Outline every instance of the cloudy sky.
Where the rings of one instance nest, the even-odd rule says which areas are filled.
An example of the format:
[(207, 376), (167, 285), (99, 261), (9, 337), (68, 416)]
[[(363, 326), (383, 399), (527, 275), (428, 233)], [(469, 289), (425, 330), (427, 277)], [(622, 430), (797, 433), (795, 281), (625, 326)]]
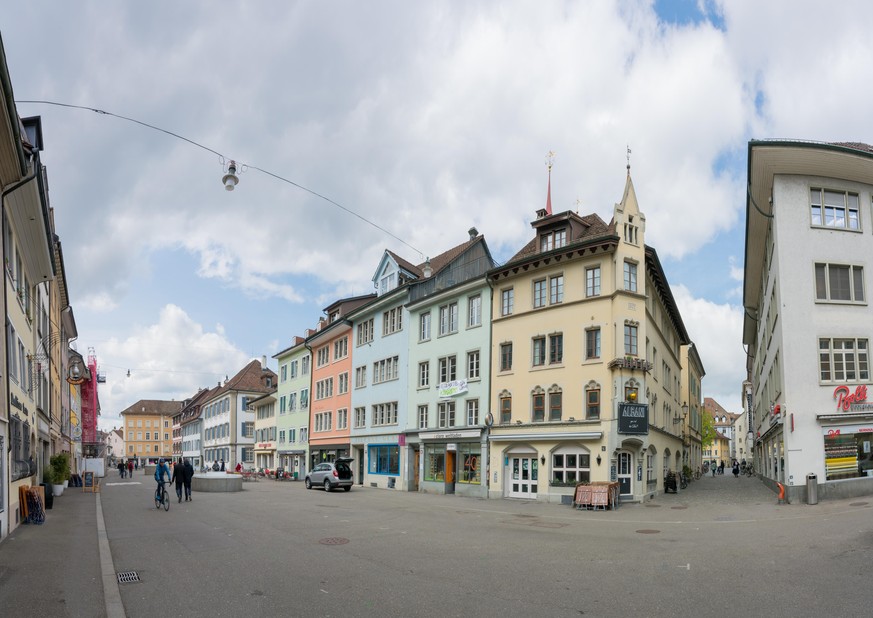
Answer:
[[(100, 393), (103, 427), (113, 427), (119, 411), (141, 398), (182, 398), (237, 371), (249, 358), (270, 357), (318, 320), (323, 308), (338, 297), (372, 291), (371, 278), (384, 248), (417, 263), (463, 241), (472, 225), (483, 233), (497, 261), (506, 260), (531, 237), (530, 221), (546, 197), (545, 153), (556, 152), (551, 186), (554, 209), (597, 213), (608, 220), (623, 191), (629, 145), (635, 189), (647, 219), (647, 243), (657, 249), (688, 329), (705, 365), (704, 394), (738, 412), (745, 360), (740, 336), (747, 144), (749, 139), (780, 138), (873, 142), (869, 118), (873, 3), (788, 1), (404, 2), (155, 1), (149, 2), (17, 2), (4, 7), (0, 26), (20, 115), (41, 115), (52, 201), (83, 353), (93, 346), (107, 381)], [(185, 137), (200, 146), (116, 117), (27, 101), (50, 101), (102, 109)], [(222, 157), (246, 163), (236, 192), (222, 189)], [(379, 229), (285, 180), (319, 193), (378, 225)]]

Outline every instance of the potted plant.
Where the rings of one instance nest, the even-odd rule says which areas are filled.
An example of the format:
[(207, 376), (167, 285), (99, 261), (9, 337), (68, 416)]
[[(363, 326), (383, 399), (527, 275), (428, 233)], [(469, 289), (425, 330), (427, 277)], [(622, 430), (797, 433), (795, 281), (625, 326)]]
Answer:
[(52, 492), (55, 497), (61, 496), (64, 490), (63, 480), (67, 477), (68, 473), (67, 472), (68, 464), (65, 454), (61, 453), (53, 456), (50, 458), (50, 462), (52, 473), (51, 481), (52, 485)]
[(51, 509), (53, 505), (53, 498), (51, 485), (53, 476), (53, 470), (50, 465), (45, 465), (43, 471), (43, 481), (39, 484), (43, 487), (45, 502), (45, 509)]
[(70, 454), (66, 452), (59, 453), (63, 458), (64, 462), (63, 479), (63, 485), (65, 489), (68, 487), (71, 473)]

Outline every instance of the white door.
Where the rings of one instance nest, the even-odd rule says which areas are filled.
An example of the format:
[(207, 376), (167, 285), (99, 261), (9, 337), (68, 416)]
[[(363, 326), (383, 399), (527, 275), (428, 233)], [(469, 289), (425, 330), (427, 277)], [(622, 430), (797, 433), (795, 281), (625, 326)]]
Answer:
[(625, 496), (633, 496), (633, 461), (632, 454), (627, 452), (619, 452), (617, 463), (618, 464), (617, 477), (620, 487), (620, 495)]
[(510, 458), (509, 481), (509, 497), (533, 499), (537, 498), (538, 482), (538, 460), (534, 457), (520, 457), (514, 456)]

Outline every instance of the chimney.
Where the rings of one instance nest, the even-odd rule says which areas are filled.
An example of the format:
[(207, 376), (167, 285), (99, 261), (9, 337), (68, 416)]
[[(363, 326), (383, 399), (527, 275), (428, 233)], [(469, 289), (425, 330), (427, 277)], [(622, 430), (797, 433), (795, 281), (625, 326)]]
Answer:
[(429, 258), (428, 258), (425, 263), (424, 267), (423, 268), (423, 274), (425, 278), (428, 278), (432, 276), (433, 271), (430, 263)]
[(261, 358), (261, 362), (262, 370), (266, 371), (267, 369), (267, 360), (265, 355), (264, 354)]
[(471, 227), (468, 231), (469, 237), (470, 240), (474, 240), (478, 235), (478, 231), (475, 227)]

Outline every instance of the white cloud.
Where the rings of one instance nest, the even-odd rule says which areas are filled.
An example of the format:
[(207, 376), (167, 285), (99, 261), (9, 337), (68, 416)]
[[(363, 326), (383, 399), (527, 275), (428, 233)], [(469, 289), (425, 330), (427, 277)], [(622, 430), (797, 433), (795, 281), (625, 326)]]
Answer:
[(714, 303), (706, 299), (694, 298), (685, 286), (674, 284), (671, 288), (690, 337), (697, 348), (706, 373), (702, 383), (703, 396), (713, 398), (729, 411), (742, 412), (742, 383), (745, 378), (745, 352), (741, 344), (742, 338), (742, 309), (738, 306)]

